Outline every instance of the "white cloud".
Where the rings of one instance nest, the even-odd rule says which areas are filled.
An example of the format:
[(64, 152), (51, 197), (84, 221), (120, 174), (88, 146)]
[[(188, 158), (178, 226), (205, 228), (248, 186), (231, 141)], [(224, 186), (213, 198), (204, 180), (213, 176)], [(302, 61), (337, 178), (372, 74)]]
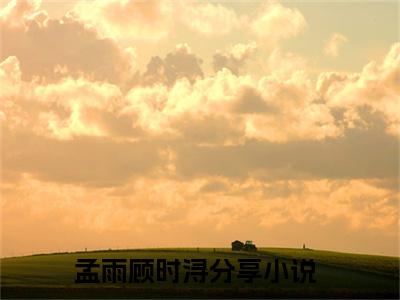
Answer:
[(387, 128), (387, 133), (396, 136), (400, 136), (400, 103), (399, 99), (400, 91), (400, 43), (395, 43), (391, 47), (384, 60), (380, 63), (373, 61), (367, 64), (360, 73), (347, 74), (325, 73), (320, 74), (317, 86), (321, 94), (326, 100), (328, 106), (334, 108), (342, 108), (346, 110), (348, 114), (353, 116), (352, 119), (362, 117), (356, 112), (366, 105), (372, 112), (377, 112), (383, 115)]
[[(283, 142), (294, 139), (321, 139), (340, 135), (341, 131), (334, 123), (334, 119), (326, 105), (313, 103), (316, 96), (311, 82), (304, 72), (294, 72), (290, 78), (281, 79), (274, 76), (265, 76), (256, 81), (248, 76), (236, 76), (227, 69), (223, 69), (214, 76), (196, 80), (192, 85), (185, 79), (179, 80), (169, 89), (158, 85), (146, 88), (134, 87), (127, 96), (129, 105), (123, 110), (127, 112), (138, 111), (140, 126), (156, 134), (163, 134), (167, 132), (176, 132), (177, 123), (182, 122), (187, 118), (207, 121), (207, 117), (214, 117), (224, 120), (231, 120), (230, 126), (234, 126), (235, 130), (244, 132), (244, 136), (235, 142), (240, 143), (243, 138), (252, 138), (277, 142)], [(253, 101), (250, 94), (243, 94), (243, 89), (249, 89), (260, 95), (255, 101), (268, 108), (255, 113), (246, 109), (237, 112), (238, 105), (243, 107), (247, 101)], [(220, 143), (225, 143), (230, 139), (228, 137)], [(288, 126), (281, 126), (283, 122)]]
[(46, 81), (54, 81), (66, 74), (75, 77), (85, 76), (97, 80), (108, 80), (114, 83), (125, 81), (131, 76), (136, 65), (135, 49), (131, 47), (123, 47), (111, 40), (100, 38), (95, 29), (89, 29), (77, 20), (70, 17), (64, 17), (60, 19), (49, 19), (46, 11), (40, 10), (40, 1), (12, 1), (1, 10), (0, 15), (2, 42), (1, 60), (3, 60), (10, 56), (16, 56), (19, 61), (23, 80), (29, 80), (37, 76)]
[(170, 1), (166, 0), (158, 1), (138, 1), (132, 0), (118, 1), (114, 0), (106, 1), (79, 1), (71, 13), (79, 19), (91, 26), (96, 28), (102, 36), (119, 39), (157, 40), (168, 37), (179, 26), (183, 26), (193, 31), (204, 35), (227, 34), (240, 25), (240, 21), (233, 9), (227, 8), (220, 4), (180, 1)]
[(337, 57), (339, 54), (340, 49), (344, 44), (348, 42), (348, 39), (343, 35), (339, 33), (334, 33), (330, 38), (325, 44), (324, 46), (324, 50), (326, 54), (332, 57)]
[(295, 36), (305, 29), (307, 25), (306, 20), (299, 10), (285, 7), (278, 2), (272, 1), (274, 2), (266, 2), (261, 8), (255, 19), (249, 24), (252, 31), (261, 41), (273, 43), (281, 39), (289, 38)]
[(41, 0), (12, 0), (0, 10), (0, 21), (3, 23), (8, 23), (10, 26), (15, 27), (24, 25), (25, 19), (28, 19), (37, 12), (41, 4)]
[(133, 1), (128, 0), (124, 1), (102, 1), (97, 0), (93, 1), (79, 1), (75, 6), (71, 14), (82, 20), (89, 25), (95, 27), (102, 36), (111, 38), (122, 39), (139, 39), (150, 40), (162, 38), (168, 35), (173, 25), (172, 8), (171, 3), (167, 1)]
[(308, 69), (308, 61), (303, 57), (295, 53), (287, 52), (284, 51), (278, 47), (275, 47), (271, 52), (264, 64), (264, 70), (267, 74), (271, 74), (279, 78), (286, 79), (290, 78), (295, 72), (306, 72)]
[(177, 31), (180, 26), (202, 35), (210, 36), (231, 34), (234, 30), (251, 31), (264, 42), (275, 42), (279, 40), (295, 36), (305, 28), (306, 22), (302, 14), (298, 10), (285, 7), (278, 2), (268, 2), (262, 5), (254, 20), (250, 21), (253, 17), (249, 15), (239, 15), (232, 9), (218, 3), (210, 3), (186, 1), (170, 1), (166, 0), (158, 1), (151, 0), (146, 2), (131, 0), (119, 1), (115, 0), (103, 1), (99, 0), (91, 1), (80, 0), (71, 12), (76, 18), (97, 29), (102, 36), (118, 39), (156, 40), (168, 37), (173, 33)]
[[(270, 74), (257, 79), (250, 76), (239, 76), (224, 68), (213, 76), (201, 78), (201, 73), (191, 73), (192, 67), (184, 63), (183, 56), (196, 63), (197, 59), (186, 44), (178, 45), (172, 56), (167, 55), (158, 79), (148, 86), (134, 86), (126, 94), (115, 84), (98, 82), (83, 77), (73, 78), (67, 76), (53, 83), (22, 82), (18, 59), (10, 57), (2, 63), (3, 99), (3, 115), (11, 128), (17, 124), (25, 124), (40, 133), (67, 140), (79, 135), (110, 136), (120, 121), (127, 130), (139, 128), (148, 134), (169, 139), (184, 138), (189, 119), (200, 128), (208, 128), (207, 122), (214, 122), (226, 136), (218, 135), (220, 140), (212, 139), (212, 143), (221, 145), (243, 143), (247, 138), (280, 143), (297, 140), (322, 140), (341, 136), (346, 128), (354, 128), (357, 118), (362, 118), (358, 111), (365, 105), (373, 112), (381, 113), (387, 125), (387, 133), (397, 136), (399, 122), (398, 81), (400, 46), (394, 44), (382, 64), (371, 62), (359, 73), (347, 75), (331, 73), (321, 73), (316, 85), (302, 68), (305, 61), (294, 54), (282, 53), (278, 48), (272, 52), (266, 64), (272, 69)], [(346, 109), (342, 117), (335, 117), (332, 111), (340, 108)], [(174, 75), (168, 80), (169, 73)], [(11, 97), (18, 101), (9, 101)], [(14, 85), (20, 88), (13, 90)]]
[[(249, 76), (237, 76), (225, 68), (214, 76), (202, 78), (186, 76), (176, 78), (167, 85), (162, 82), (149, 86), (135, 86), (125, 94), (117, 85), (89, 80), (83, 77), (71, 78), (65, 74), (63, 78), (53, 83), (23, 82), (19, 77), (18, 61), (11, 58), (2, 64), (4, 71), (10, 73), (15, 80), (7, 85), (22, 85), (24, 89), (12, 96), (18, 101), (13, 101), (10, 107), (5, 106), (3, 112), (6, 118), (17, 118), (20, 124), (26, 124), (24, 128), (32, 128), (36, 133), (60, 139), (72, 139), (76, 136), (112, 136), (111, 123), (122, 122), (121, 118), (132, 120), (130, 125), (124, 123), (127, 129), (139, 128), (148, 134), (171, 139), (184, 135), (188, 120), (196, 122), (197, 126), (206, 128), (211, 121), (229, 135), (219, 135), (219, 140), (213, 139), (213, 143), (220, 144), (242, 143), (245, 139), (255, 139), (279, 142), (302, 139), (314, 139), (319, 140), (340, 135), (341, 129), (336, 127), (334, 120), (328, 108), (323, 104), (314, 103), (316, 95), (311, 81), (304, 72), (298, 71), (286, 78), (271, 75), (256, 79)], [(168, 75), (170, 63), (178, 76), (182, 73), (177, 66), (184, 61), (181, 59), (169, 61), (167, 57), (160, 79)], [(190, 50), (187, 45), (178, 45), (176, 55), (191, 58)], [(282, 122), (289, 126), (281, 126)]]
[(204, 3), (194, 3), (182, 1), (178, 7), (180, 17), (182, 21), (183, 25), (199, 33), (206, 35), (218, 35), (227, 34), (241, 25), (241, 21), (234, 11), (220, 4)]
[(255, 42), (245, 44), (243, 43), (239, 43), (232, 46), (225, 51), (218, 51), (214, 54), (213, 59), (213, 66), (215, 71), (221, 70), (224, 67), (229, 69), (235, 74), (239, 74), (239, 69), (243, 67), (247, 59), (248, 59), (254, 54), (258, 47)]

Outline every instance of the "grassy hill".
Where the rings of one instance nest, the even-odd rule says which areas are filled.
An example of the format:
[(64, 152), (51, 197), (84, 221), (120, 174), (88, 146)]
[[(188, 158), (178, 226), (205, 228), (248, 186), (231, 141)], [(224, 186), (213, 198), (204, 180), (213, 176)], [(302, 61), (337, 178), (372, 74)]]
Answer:
[[(180, 249), (142, 249), (65, 253), (38, 255), (1, 259), (1, 286), (2, 298), (104, 298), (189, 297), (241, 297), (286, 298), (290, 297), (363, 298), (399, 298), (399, 257), (393, 257), (353, 254), (325, 251), (279, 248), (261, 248), (256, 253), (244, 252), (233, 252), (229, 249), (221, 248), (214, 249), (210, 248), (182, 248)], [(181, 261), (179, 283), (173, 283), (170, 275), (166, 281), (157, 281), (155, 269), (153, 274), (154, 282), (134, 283), (75, 283), (77, 272), (82, 270), (74, 266), (77, 260), (84, 258), (97, 258), (101, 268), (96, 269), (102, 279), (101, 259), (108, 258), (141, 259), (166, 259), (170, 261), (177, 259)], [(209, 273), (204, 283), (196, 282), (191, 276), (186, 284), (185, 281), (184, 259), (207, 259)], [(313, 259), (315, 263), (314, 283), (293, 281), (291, 268), (294, 264), (293, 259), (297, 259), (298, 273), (301, 259)], [(240, 266), (238, 259), (260, 259), (260, 278), (256, 278), (250, 283), (246, 283), (243, 278), (238, 278)], [(233, 267), (231, 283), (224, 283), (225, 273), (221, 273), (221, 278), (214, 282), (210, 280), (217, 275), (209, 270), (217, 258), (221, 259), (221, 267), (225, 267), (223, 260), (228, 258)], [(274, 274), (273, 268), (276, 257), (280, 265), (278, 283), (270, 282)], [(271, 272), (268, 278), (263, 278), (267, 269), (267, 263), (271, 263)], [(288, 274), (287, 279), (283, 270), (282, 263), (286, 263)], [(127, 263), (127, 280), (129, 277), (129, 263)]]

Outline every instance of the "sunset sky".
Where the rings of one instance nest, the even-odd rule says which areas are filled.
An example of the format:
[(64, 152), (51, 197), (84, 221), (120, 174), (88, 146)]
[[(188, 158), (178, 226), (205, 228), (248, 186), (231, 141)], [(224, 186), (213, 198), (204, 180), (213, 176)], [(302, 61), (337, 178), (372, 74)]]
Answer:
[(229, 247), (233, 240), (253, 240), (258, 247), (301, 247), (372, 254), (399, 255), (399, 203), (400, 71), (399, 16), (400, 2), (396, 1), (157, 1), (66, 1), (0, 1), (0, 23), (1, 214), (1, 256), (87, 249), (161, 247)]

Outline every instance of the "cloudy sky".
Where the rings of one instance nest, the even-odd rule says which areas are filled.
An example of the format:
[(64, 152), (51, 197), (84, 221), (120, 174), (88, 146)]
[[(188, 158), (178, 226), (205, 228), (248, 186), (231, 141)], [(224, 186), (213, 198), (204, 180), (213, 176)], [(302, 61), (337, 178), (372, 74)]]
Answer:
[(0, 1), (1, 46), (0, 50), (1, 196), (1, 256), (8, 256), (45, 252), (128, 247), (229, 247), (232, 240), (253, 240), (259, 247), (301, 247), (303, 243), (312, 248), (398, 256), (399, 201), (400, 73), (399, 2), (303, 1), (270, 2), (224, 1), (44, 1)]

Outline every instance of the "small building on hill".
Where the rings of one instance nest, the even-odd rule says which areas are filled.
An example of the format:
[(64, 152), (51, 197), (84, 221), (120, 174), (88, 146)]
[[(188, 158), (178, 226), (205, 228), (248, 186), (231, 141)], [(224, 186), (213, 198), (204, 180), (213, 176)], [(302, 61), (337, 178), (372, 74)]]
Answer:
[(232, 251), (257, 251), (257, 248), (253, 242), (249, 240), (244, 243), (238, 240), (235, 240), (235, 241), (231, 243), (232, 247)]
[(240, 242), (242, 241), (237, 240), (231, 243), (232, 247), (232, 251), (239, 251), (243, 249), (244, 243)]

